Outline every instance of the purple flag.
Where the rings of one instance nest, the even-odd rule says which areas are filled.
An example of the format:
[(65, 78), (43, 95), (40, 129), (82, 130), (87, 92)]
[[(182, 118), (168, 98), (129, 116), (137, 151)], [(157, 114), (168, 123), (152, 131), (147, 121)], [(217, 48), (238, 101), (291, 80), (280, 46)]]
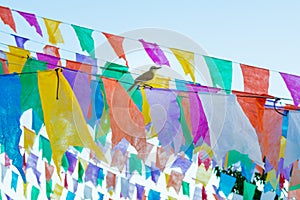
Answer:
[(142, 39), (138, 40), (141, 42), (145, 50), (149, 56), (153, 61), (155, 64), (160, 65), (166, 65), (170, 67), (169, 61), (167, 59), (165, 55), (158, 45), (156, 43), (152, 43), (146, 42)]
[(43, 36), (42, 31), (39, 25), (36, 17), (35, 14), (27, 13), (19, 11), (17, 11), (30, 25), (31, 26), (35, 27), (37, 33), (41, 36)]
[(170, 90), (150, 89), (145, 89), (147, 99), (150, 105), (151, 110), (150, 115), (151, 115), (152, 123), (158, 135), (159, 142), (161, 143), (162, 147), (166, 147), (173, 143), (175, 147), (179, 145), (175, 143), (182, 142), (175, 140), (176, 136), (181, 130), (181, 126), (179, 121), (180, 115), (180, 109), (177, 102), (176, 97), (177, 99), (177, 93)]
[(69, 164), (68, 171), (72, 174), (74, 171), (77, 163), (77, 159), (74, 155), (67, 151), (66, 154), (66, 156), (68, 160)]
[(160, 169), (156, 167), (155, 168), (155, 163), (152, 163), (151, 166), (151, 178), (154, 183), (158, 183), (157, 182), (160, 176)]
[(77, 53), (76, 54), (76, 61), (79, 62), (91, 65), (93, 66), (92, 69), (92, 74), (97, 73), (97, 61), (96, 59), (89, 56), (84, 55)]
[(138, 200), (142, 200), (144, 195), (144, 186), (140, 185), (136, 183), (137, 194), (137, 198)]
[(94, 165), (90, 163), (89, 164), (86, 170), (85, 175), (85, 182), (90, 181), (92, 182), (94, 186), (97, 186), (98, 173), (99, 173), (100, 168), (95, 165)]
[(23, 48), (24, 50), (24, 46), (25, 42), (27, 42), (29, 39), (22, 37), (12, 34), (10, 35), (14, 36), (16, 43), (16, 44), (19, 48)]
[(57, 66), (59, 59), (60, 61), (60, 58), (53, 56), (41, 53), (36, 53), (37, 55), (38, 60), (49, 63), (47, 65), (48, 70), (49, 69), (55, 69), (55, 68), (59, 66)]
[(196, 145), (199, 139), (202, 138), (206, 143), (210, 145), (210, 139), (208, 123), (205, 115), (203, 107), (198, 94), (197, 92), (202, 91), (207, 89), (205, 88), (188, 84), (187, 87), (190, 92), (189, 91), (190, 108), (190, 112), (192, 124), (192, 133), (194, 137), (193, 140), (194, 144)]
[(73, 178), (73, 193), (76, 193), (78, 186), (78, 181), (77, 180)]
[(31, 153), (30, 153), (28, 158), (27, 160), (27, 164), (26, 169), (27, 169), (31, 168), (35, 175), (39, 185), (40, 185), (40, 177), (41, 173), (37, 170), (37, 166), (38, 158), (37, 156)]
[(173, 168), (177, 167), (181, 169), (183, 174), (185, 174), (190, 167), (192, 163), (189, 159), (183, 158), (179, 156), (173, 163), (171, 167), (172, 168)]
[(297, 107), (300, 103), (300, 77), (295, 75), (288, 74), (280, 72), (280, 74), (285, 82), (286, 85), (293, 99), (294, 103), (295, 106)]
[(114, 151), (115, 150), (119, 149), (125, 157), (129, 144), (129, 142), (124, 138), (114, 147)]
[(125, 178), (121, 177), (121, 197), (125, 197), (123, 198), (127, 199), (129, 195), (129, 187), (128, 189), (129, 185), (129, 180)]

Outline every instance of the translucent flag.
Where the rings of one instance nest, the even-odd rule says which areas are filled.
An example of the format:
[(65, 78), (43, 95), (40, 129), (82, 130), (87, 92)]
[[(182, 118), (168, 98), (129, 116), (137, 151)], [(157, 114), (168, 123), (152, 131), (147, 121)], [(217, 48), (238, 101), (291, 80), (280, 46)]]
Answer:
[(285, 150), (284, 163), (284, 168), (285, 168), (298, 159), (300, 159), (300, 153), (299, 148), (300, 144), (300, 134), (299, 136), (300, 126), (299, 122), (300, 120), (300, 112), (294, 111), (289, 111), (288, 118), (289, 118), (288, 125), (286, 144)]
[(232, 77), (232, 62), (230, 61), (220, 59), (204, 56), (204, 58), (209, 69), (211, 77), (213, 83), (213, 87), (219, 87), (225, 90), (227, 94), (231, 93)]
[(4, 24), (8, 24), (6, 25), (10, 26), (11, 29), (15, 31), (13, 32), (16, 32), (16, 26), (13, 18), (12, 13), (10, 9), (6, 7), (0, 6), (0, 17)]
[(294, 103), (295, 106), (297, 107), (300, 103), (300, 92), (299, 94), (300, 86), (300, 76), (293, 75), (285, 73), (280, 72), (280, 74), (285, 82), (286, 85), (293, 99)]
[(172, 170), (168, 181), (167, 183), (167, 187), (173, 187), (177, 193), (177, 195), (180, 191), (182, 183), (183, 177), (184, 179), (184, 174), (180, 173), (181, 172), (174, 171)]
[(41, 36), (43, 36), (42, 31), (39, 25), (36, 17), (35, 14), (22, 12), (21, 11), (17, 11), (29, 24), (29, 25), (34, 27), (37, 33)]
[(38, 81), (40, 94), (44, 113), (44, 117), (48, 136), (49, 137), (52, 149), (54, 162), (58, 170), (61, 165), (61, 160), (63, 155), (69, 146), (82, 146), (91, 149), (96, 155), (98, 159), (104, 161), (106, 160), (104, 156), (93, 140), (85, 123), (85, 121), (77, 100), (71, 88), (61, 71), (56, 71), (38, 72)]
[[(46, 44), (43, 48), (43, 52), (46, 54), (59, 58), (60, 58), (59, 48), (55, 46), (47, 45)], [(60, 59), (57, 64), (58, 66), (62, 66)]]
[(114, 50), (118, 57), (124, 59), (126, 63), (126, 66), (129, 67), (128, 62), (125, 55), (123, 48), (123, 45), (124, 37), (111, 34), (103, 32), (102, 32), (105, 36), (110, 44)]
[(10, 53), (8, 53), (6, 54), (8, 63), (9, 71), (9, 73), (18, 72), (16, 73), (21, 73), (24, 65), (27, 59), (30, 55), (30, 53), (28, 50), (24, 50), (24, 49), (12, 46), (8, 46), (9, 48)]
[(142, 114), (138, 108), (128, 94), (126, 90), (122, 87), (120, 83), (112, 79), (102, 78), (104, 84), (106, 95), (107, 102), (109, 107), (111, 127), (112, 131), (112, 144), (113, 146), (117, 144), (124, 138), (139, 151), (141, 147), (140, 145), (146, 142), (144, 119)]
[(19, 48), (23, 48), (24, 50), (24, 44), (30, 39), (22, 37), (12, 34), (10, 35), (14, 36), (16, 43), (16, 44)]
[(64, 41), (60, 31), (59, 26), (61, 23), (62, 22), (51, 20), (43, 17), (45, 25), (48, 33), (49, 41), (50, 43), (55, 44), (60, 43), (64, 43)]
[(170, 66), (169, 62), (166, 57), (165, 55), (159, 46), (155, 43), (153, 43), (147, 42), (142, 39), (138, 40), (141, 42), (146, 52), (153, 61), (155, 64), (160, 65), (165, 65)]
[(195, 77), (194, 70), (195, 72), (194, 63), (194, 53), (192, 52), (181, 50), (173, 48), (170, 48), (170, 49), (173, 53), (181, 65), (184, 71), (185, 75), (190, 75), (193, 81), (194, 83), (195, 81)]
[(32, 131), (25, 127), (24, 128), (24, 147), (27, 153), (29, 154), (32, 149), (36, 136), (36, 134)]
[(77, 36), (80, 43), (80, 45), (82, 49), (82, 51), (87, 51), (91, 57), (95, 58), (95, 50), (94, 41), (92, 37), (93, 30), (78, 26), (72, 24), (71, 26), (72, 26), (75, 31)]
[(40, 193), (40, 190), (33, 185), (32, 184), (31, 195), (31, 200), (37, 200)]
[(269, 82), (269, 70), (255, 67), (250, 66), (242, 64), (240, 64), (241, 69), (243, 74), (244, 82), (244, 91), (247, 92), (257, 94), (268, 94)]
[(0, 142), (4, 147), (5, 152), (12, 161), (12, 163), (18, 170), (22, 177), (24, 182), (26, 182), (26, 178), (24, 173), (22, 169), (23, 163), (23, 158), (20, 152), (19, 147), (19, 143), (22, 132), (20, 128), (21, 107), (20, 104), (21, 100), (20, 97), (21, 91), (20, 76), (13, 74), (11, 75), (0, 76), (0, 125), (4, 127), (0, 133)]

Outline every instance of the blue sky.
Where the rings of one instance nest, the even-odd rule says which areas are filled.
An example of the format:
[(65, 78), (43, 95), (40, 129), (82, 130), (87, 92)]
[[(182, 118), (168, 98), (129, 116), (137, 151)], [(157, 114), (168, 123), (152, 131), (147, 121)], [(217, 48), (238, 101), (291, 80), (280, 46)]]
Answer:
[(235, 0), (223, 1), (181, 1), (179, 2), (167, 0), (163, 1), (154, 0), (145, 2), (136, 0), (126, 1), (106, 1), (104, 2), (88, 0), (82, 1), (61, 1), (56, 0), (48, 1), (42, 1), (34, 0), (28, 1), (2, 0), (1, 5), (20, 10), (37, 14), (37, 15), (49, 18), (72, 23), (116, 34), (139, 28), (161, 28), (176, 31), (191, 38), (205, 49), (208, 54), (214, 56), (239, 62), (270, 69), (292, 73), (300, 75), (300, 68), (298, 62), (298, 54), (300, 51), (300, 2), (294, 1), (253, 1), (243, 2)]

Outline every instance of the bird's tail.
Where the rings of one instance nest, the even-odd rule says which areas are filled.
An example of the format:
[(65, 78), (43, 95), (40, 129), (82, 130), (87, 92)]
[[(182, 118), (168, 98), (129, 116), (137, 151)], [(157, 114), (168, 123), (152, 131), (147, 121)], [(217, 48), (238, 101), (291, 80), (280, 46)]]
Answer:
[(131, 84), (131, 87), (126, 91), (129, 92), (136, 86), (136, 83), (135, 82), (132, 86)]

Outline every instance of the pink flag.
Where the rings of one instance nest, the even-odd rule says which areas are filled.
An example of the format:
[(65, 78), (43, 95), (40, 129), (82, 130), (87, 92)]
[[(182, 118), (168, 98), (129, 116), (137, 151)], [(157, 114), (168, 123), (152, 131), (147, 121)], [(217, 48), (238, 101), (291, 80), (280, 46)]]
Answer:
[(33, 26), (36, 30), (37, 33), (41, 36), (43, 36), (42, 31), (39, 25), (36, 17), (35, 14), (27, 13), (19, 11), (16, 11), (31, 25), (29, 26)]
[(153, 61), (155, 64), (160, 65), (166, 65), (170, 67), (169, 61), (167, 59), (165, 55), (158, 45), (156, 43), (152, 43), (146, 42), (142, 39), (138, 40), (141, 42), (145, 50), (149, 56)]
[(298, 76), (285, 73), (280, 72), (280, 74), (285, 82), (288, 89), (294, 101), (294, 105), (297, 107), (300, 103), (300, 92), (299, 94), (300, 88), (300, 77)]

